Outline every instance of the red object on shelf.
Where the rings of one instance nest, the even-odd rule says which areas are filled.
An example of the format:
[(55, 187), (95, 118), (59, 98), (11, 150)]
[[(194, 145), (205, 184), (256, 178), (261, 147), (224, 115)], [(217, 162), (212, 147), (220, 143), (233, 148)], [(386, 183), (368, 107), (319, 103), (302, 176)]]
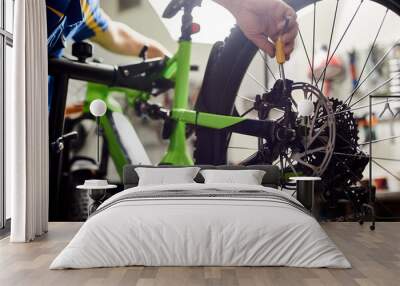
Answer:
[(388, 190), (388, 182), (387, 178), (383, 177), (382, 178), (378, 178), (374, 179), (374, 184), (376, 187), (377, 191), (384, 191)]
[(200, 25), (196, 23), (192, 23), (192, 34), (196, 34), (196, 33), (200, 32), (201, 28), (201, 27)]
[[(345, 74), (345, 70), (344, 65), (342, 60), (339, 56), (335, 55), (327, 57), (327, 47), (324, 45), (316, 55), (315, 58), (314, 74), (316, 82), (320, 80), (324, 77), (325, 78), (323, 94), (328, 98), (331, 94), (333, 81), (338, 80)], [(311, 80), (313, 74), (310, 68), (308, 75)], [(328, 57), (328, 62), (326, 61)]]

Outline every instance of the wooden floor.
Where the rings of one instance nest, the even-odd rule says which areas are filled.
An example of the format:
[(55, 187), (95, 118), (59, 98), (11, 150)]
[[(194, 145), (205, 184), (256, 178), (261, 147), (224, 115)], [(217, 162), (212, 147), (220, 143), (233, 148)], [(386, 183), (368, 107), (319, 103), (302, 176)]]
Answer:
[(191, 285), (224, 285), (228, 286), (295, 285), (380, 285), (385, 286), (400, 285), (400, 223), (379, 223), (375, 232), (369, 230), (368, 225), (360, 226), (356, 223), (327, 223), (322, 226), (351, 262), (354, 268), (348, 270), (284, 268), (285, 267), (198, 267), (135, 267), (81, 270), (48, 270), (49, 264), (68, 242), (80, 227), (80, 223), (51, 223), (49, 233), (35, 242), (28, 244), (10, 244), (7, 238), (0, 241), (0, 286), (35, 285), (69, 286), (82, 285), (132, 285), (143, 286), (164, 285), (168, 286)]

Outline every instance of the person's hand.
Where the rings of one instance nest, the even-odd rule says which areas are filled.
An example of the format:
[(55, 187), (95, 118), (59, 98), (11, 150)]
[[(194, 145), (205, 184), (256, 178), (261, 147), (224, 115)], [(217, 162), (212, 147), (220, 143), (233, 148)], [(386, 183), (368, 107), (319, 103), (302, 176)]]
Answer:
[(171, 53), (161, 44), (158, 42), (154, 40), (149, 40), (147, 55), (147, 58), (159, 58), (157, 57), (165, 58), (165, 57), (169, 58), (171, 57)]
[[(250, 40), (258, 47), (272, 57), (275, 57), (275, 43), (280, 35), (285, 46), (285, 53), (288, 60), (294, 48), (295, 39), (298, 33), (297, 15), (293, 9), (281, 0), (216, 0), (219, 3), (229, 10), (235, 17), (238, 25), (249, 40)], [(289, 21), (285, 31), (284, 30), (286, 19), (290, 20)]]

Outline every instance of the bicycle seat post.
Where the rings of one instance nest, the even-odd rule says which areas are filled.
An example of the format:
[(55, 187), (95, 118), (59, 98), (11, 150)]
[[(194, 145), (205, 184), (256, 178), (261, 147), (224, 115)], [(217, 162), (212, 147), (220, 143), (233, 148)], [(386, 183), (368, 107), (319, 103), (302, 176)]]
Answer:
[(184, 11), (183, 14), (181, 24), (181, 34), (180, 41), (189, 41), (193, 40), (191, 38), (192, 33), (193, 19), (192, 12), (194, 8), (193, 6), (185, 6), (183, 10)]
[[(196, 6), (200, 6), (202, 0), (193, 0), (183, 1), (173, 0), (167, 8), (164, 14), (169, 17), (173, 17), (179, 11), (183, 9), (183, 13), (181, 27), (181, 36), (179, 40), (179, 48), (176, 57), (177, 63), (177, 67), (175, 87), (175, 93), (172, 112), (179, 109), (188, 109), (189, 92), (189, 84), (190, 62), (191, 56), (192, 34), (193, 34), (199, 31), (199, 26), (193, 23), (192, 11)], [(170, 136), (170, 142), (168, 150), (161, 162), (162, 164), (185, 165), (193, 165), (193, 161), (186, 148), (186, 124), (181, 121), (176, 121), (172, 132)]]

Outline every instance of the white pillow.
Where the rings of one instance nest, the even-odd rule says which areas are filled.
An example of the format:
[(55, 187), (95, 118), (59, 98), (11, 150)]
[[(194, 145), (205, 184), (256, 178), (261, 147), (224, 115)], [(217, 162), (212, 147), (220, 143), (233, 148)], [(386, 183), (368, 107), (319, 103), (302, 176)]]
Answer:
[(134, 169), (138, 175), (139, 179), (138, 186), (160, 185), (171, 184), (176, 184), (195, 183), (194, 179), (199, 172), (200, 168), (196, 167), (169, 168), (151, 168), (139, 167)]
[(231, 183), (238, 184), (257, 185), (262, 185), (262, 180), (265, 174), (265, 171), (259, 170), (219, 170), (211, 169), (209, 170), (203, 170), (200, 172), (204, 178), (206, 184), (211, 183)]

